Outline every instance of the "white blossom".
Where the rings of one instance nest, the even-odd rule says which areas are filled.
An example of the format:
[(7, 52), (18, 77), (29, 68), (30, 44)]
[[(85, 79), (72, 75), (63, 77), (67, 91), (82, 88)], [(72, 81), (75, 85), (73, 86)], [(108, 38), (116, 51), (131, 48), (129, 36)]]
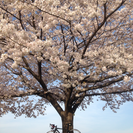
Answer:
[(67, 78), (67, 76), (65, 75), (63, 75), (63, 78)]
[(130, 80), (130, 77), (126, 75), (125, 77), (124, 75), (124, 81), (127, 82)]
[(22, 48), (22, 52), (25, 56), (26, 55), (28, 54), (30, 50), (27, 48)]
[[(0, 71), (1, 76), (0, 77), (1, 82), (0, 85), (0, 98), (9, 97), (13, 99), (8, 103), (14, 106), (17, 99), (11, 97), (24, 95), (22, 97), (24, 103), (29, 102), (28, 96), (33, 94), (34, 90), (29, 88), (35, 88), (39, 97), (40, 103), (50, 102), (54, 100), (57, 108), (60, 101), (66, 105), (66, 102), (70, 101), (69, 104), (76, 109), (74, 105), (80, 105), (83, 107), (85, 103), (91, 103), (93, 95), (97, 94), (100, 97), (105, 97), (104, 92), (119, 91), (124, 91), (125, 95), (126, 99), (118, 101), (118, 105), (123, 103), (126, 100), (132, 100), (130, 94), (126, 93), (125, 92), (131, 86), (129, 74), (132, 74), (133, 68), (133, 55), (132, 51), (133, 47), (132, 42), (132, 15), (133, 5), (131, 0), (127, 0), (124, 2), (121, 0), (67, 0), (63, 1), (57, 0), (36, 0), (32, 2), (29, 0), (25, 1), (15, 0), (5, 0), (0, 4), (1, 8), (0, 13)], [(34, 115), (34, 109), (38, 109), (42, 114), (41, 108), (44, 106), (32, 108), (26, 104), (29, 107), (23, 107), (29, 116)], [(115, 96), (108, 94), (104, 100), (108, 102), (108, 98), (114, 101), (108, 103), (111, 108), (115, 108)], [(6, 104), (7, 108), (0, 104), (6, 113), (11, 108), (10, 105)], [(15, 115), (21, 115), (23, 112), (16, 110)], [(87, 95), (87, 99), (82, 99)], [(64, 114), (66, 109), (68, 111), (67, 105)], [(39, 65), (38, 62), (42, 62)], [(29, 110), (30, 107), (33, 110)], [(124, 76), (123, 79), (120, 77)]]
[(132, 67), (128, 67), (130, 68), (127, 68), (127, 72), (131, 72), (133, 69)]
[(83, 80), (85, 78), (82, 76), (77, 77), (80, 79), (78, 80)]
[(132, 54), (129, 54), (128, 57), (130, 59), (132, 59), (133, 58)]
[(103, 68), (102, 66), (102, 71), (105, 71), (103, 72), (107, 71), (107, 69), (105, 65)]
[(86, 65), (86, 64), (85, 60), (81, 59), (80, 59), (79, 63), (82, 65)]
[(15, 60), (11, 67), (14, 69), (18, 68), (18, 65), (16, 61)]
[(81, 87), (77, 87), (77, 90), (81, 90)]
[(75, 96), (77, 97), (81, 97), (80, 96), (77, 92)]
[(108, 72), (109, 77), (110, 76), (115, 76), (116, 74), (116, 72), (111, 70)]
[(27, 90), (27, 92), (31, 93), (35, 92), (35, 90)]
[(8, 54), (2, 54), (1, 57), (0, 61), (3, 62), (5, 61), (6, 58), (7, 60)]
[(12, 58), (15, 59), (13, 60), (19, 63), (23, 60), (22, 59), (21, 57), (16, 57)]
[(72, 84), (73, 87), (76, 87), (76, 84)]
[(38, 57), (37, 58), (37, 59), (39, 62), (43, 60), (44, 59), (40, 56)]
[(116, 73), (119, 75), (123, 74), (122, 73), (122, 70), (118, 70)]
[(70, 88), (71, 86), (69, 83), (67, 84), (63, 84), (62, 86), (66, 88)]
[(75, 29), (80, 31), (81, 29), (82, 31), (82, 27), (81, 24), (76, 24), (75, 27)]

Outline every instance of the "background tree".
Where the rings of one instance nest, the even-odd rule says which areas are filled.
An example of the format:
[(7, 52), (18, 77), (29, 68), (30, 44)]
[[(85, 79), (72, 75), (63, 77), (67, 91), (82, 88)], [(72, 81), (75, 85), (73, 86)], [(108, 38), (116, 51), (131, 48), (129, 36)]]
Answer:
[[(0, 63), (0, 114), (1, 116), (9, 112), (14, 113), (16, 117), (24, 114), (28, 117), (35, 117), (40, 114), (44, 114), (45, 108), (44, 104), (52, 104), (55, 109), (61, 117), (62, 121), (63, 133), (66, 133), (66, 123), (72, 123), (71, 129), (73, 126), (73, 115), (80, 105), (83, 109), (87, 106), (86, 105), (93, 101), (93, 97), (97, 95), (97, 99), (104, 100), (106, 103), (103, 109), (108, 106), (114, 111), (119, 108), (120, 105), (127, 101), (133, 101), (132, 88), (133, 54), (132, 56), (133, 32), (133, 3), (129, 0), (66, 0), (62, 1), (58, 0), (6, 0), (7, 1), (0, 0), (0, 56), (1, 54)], [(38, 96), (38, 101), (34, 102), (35, 98), (30, 96)]]

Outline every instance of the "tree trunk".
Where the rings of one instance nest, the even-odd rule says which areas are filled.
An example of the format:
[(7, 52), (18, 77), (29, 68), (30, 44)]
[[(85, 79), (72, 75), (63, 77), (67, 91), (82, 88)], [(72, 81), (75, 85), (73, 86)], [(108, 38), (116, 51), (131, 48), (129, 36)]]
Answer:
[(71, 112), (66, 112), (68, 113), (64, 112), (64, 115), (62, 117), (62, 131), (63, 129), (62, 133), (67, 133), (67, 128), (69, 130), (73, 129), (73, 115), (75, 115)]

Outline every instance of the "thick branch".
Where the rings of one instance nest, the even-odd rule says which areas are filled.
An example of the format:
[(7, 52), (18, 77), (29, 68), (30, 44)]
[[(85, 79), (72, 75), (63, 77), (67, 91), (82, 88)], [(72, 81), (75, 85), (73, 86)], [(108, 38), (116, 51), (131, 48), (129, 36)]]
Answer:
[(68, 89), (66, 94), (67, 94), (65, 101), (65, 107), (65, 111), (68, 111), (66, 109), (69, 109), (71, 107), (70, 100), (72, 94), (73, 88), (72, 87)]
[(46, 92), (47, 90), (47, 88), (45, 84), (42, 79), (40, 79), (38, 75), (37, 75), (31, 70), (27, 61), (25, 58), (26, 57), (22, 57), (23, 60), (26, 66), (25, 68), (26, 68), (31, 75), (33, 75), (33, 76), (41, 85)]
[(22, 94), (15, 94), (9, 95), (11, 94), (7, 95), (0, 95), (0, 100), (3, 99), (3, 100), (6, 99), (14, 98), (27, 96), (36, 95), (40, 96), (41, 97), (45, 98), (52, 104), (59, 114), (60, 115), (62, 115), (63, 111), (61, 107), (49, 92), (45, 93), (44, 91), (39, 92), (34, 90), (29, 90), (29, 91), (21, 93)]
[(63, 109), (61, 107), (53, 97), (49, 92), (46, 96), (46, 98), (53, 106), (59, 114), (61, 117), (63, 114)]

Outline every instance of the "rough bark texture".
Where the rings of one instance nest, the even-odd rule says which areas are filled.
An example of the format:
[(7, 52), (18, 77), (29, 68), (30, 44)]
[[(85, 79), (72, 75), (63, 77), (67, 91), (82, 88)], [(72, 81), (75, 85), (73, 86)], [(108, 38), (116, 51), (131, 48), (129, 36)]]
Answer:
[(69, 130), (73, 129), (73, 113), (71, 112), (64, 112), (64, 115), (62, 117), (62, 126), (63, 132), (61, 133), (67, 133), (67, 128)]

